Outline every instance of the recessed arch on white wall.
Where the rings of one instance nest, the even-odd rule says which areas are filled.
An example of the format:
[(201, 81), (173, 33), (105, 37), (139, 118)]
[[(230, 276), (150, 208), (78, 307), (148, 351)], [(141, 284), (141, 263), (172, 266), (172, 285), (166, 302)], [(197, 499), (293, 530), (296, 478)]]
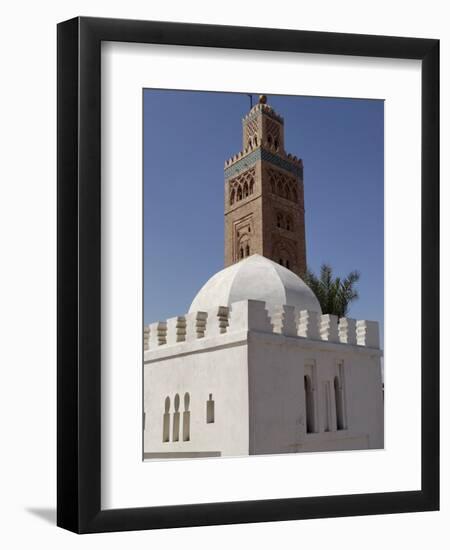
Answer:
[(170, 398), (168, 395), (165, 399), (164, 403), (163, 424), (163, 434), (162, 438), (163, 442), (169, 442), (170, 438)]

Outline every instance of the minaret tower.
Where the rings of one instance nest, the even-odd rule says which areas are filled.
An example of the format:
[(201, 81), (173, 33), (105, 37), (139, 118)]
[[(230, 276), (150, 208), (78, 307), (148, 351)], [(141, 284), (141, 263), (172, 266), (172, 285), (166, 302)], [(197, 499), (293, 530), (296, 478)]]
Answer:
[(286, 153), (284, 143), (284, 120), (267, 103), (266, 97), (261, 95), (258, 102), (243, 120), (243, 150), (225, 162), (225, 267), (229, 266), (252, 254), (257, 253), (281, 264), (301, 276), (306, 272), (306, 259), (303, 174), (303, 164), (301, 159)]

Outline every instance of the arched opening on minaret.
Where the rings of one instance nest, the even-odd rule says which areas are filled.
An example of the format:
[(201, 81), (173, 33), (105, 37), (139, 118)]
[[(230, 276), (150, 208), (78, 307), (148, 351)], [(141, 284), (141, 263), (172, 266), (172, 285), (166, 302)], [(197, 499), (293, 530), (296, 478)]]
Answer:
[(288, 184), (286, 184), (284, 190), (284, 196), (289, 200), (291, 200), (291, 194), (290, 189)]

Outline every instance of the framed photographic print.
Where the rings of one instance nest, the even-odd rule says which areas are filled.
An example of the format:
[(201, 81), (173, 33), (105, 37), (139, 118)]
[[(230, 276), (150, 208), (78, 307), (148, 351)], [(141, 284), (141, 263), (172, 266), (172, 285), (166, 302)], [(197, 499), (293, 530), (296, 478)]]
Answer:
[(80, 17), (58, 25), (58, 526), (80, 533), (436, 510), (439, 504), (439, 40)]

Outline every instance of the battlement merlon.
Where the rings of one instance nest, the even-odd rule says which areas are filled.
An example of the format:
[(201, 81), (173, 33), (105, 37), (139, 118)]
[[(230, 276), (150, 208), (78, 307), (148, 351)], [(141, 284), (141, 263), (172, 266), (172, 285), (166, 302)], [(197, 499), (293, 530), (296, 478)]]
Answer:
[(177, 345), (184, 342), (192, 342), (202, 339), (219, 338), (223, 335), (248, 331), (267, 333), (301, 339), (364, 347), (379, 351), (379, 329), (378, 322), (345, 318), (338, 319), (335, 315), (322, 315), (314, 311), (298, 310), (292, 306), (280, 306), (268, 309), (265, 302), (254, 300), (245, 300), (233, 303), (230, 307), (220, 306), (206, 312), (195, 312), (150, 324), (144, 327), (144, 351)]

